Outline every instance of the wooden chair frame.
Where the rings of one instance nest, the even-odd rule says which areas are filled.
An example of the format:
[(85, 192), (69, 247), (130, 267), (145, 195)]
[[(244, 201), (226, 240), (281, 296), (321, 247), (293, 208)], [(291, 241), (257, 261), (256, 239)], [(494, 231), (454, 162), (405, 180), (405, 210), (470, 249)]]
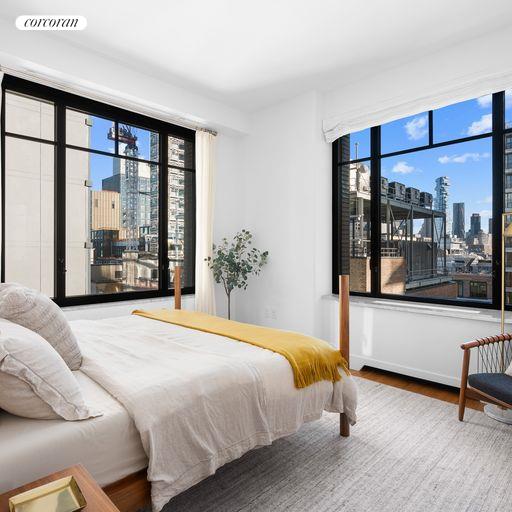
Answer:
[(512, 340), (512, 334), (501, 334), (494, 336), (486, 337), (462, 344), (460, 348), (464, 351), (463, 358), (460, 392), (459, 399), (459, 420), (463, 422), (466, 402), (467, 397), (487, 402), (512, 410), (512, 405), (497, 399), (479, 390), (468, 385), (468, 379), (470, 362), (471, 350), (478, 347)]
[[(135, 512), (150, 503), (151, 487), (147, 479), (146, 470), (141, 470), (105, 487), (103, 489), (116, 506), (119, 508), (120, 512)], [(339, 275), (339, 349), (348, 364), (350, 355), (349, 330), (349, 275)], [(174, 300), (174, 305), (175, 309), (181, 309), (181, 268), (178, 266), (175, 267), (174, 287), (175, 291)], [(347, 417), (345, 413), (340, 413), (340, 435), (347, 438), (350, 434), (350, 425)]]

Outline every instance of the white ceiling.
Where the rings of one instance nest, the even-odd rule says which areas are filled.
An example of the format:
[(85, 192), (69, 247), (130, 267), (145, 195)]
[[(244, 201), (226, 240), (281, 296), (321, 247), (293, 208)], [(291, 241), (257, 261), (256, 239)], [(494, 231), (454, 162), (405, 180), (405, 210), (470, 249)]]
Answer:
[(0, 17), (12, 23), (19, 14), (82, 14), (89, 20), (84, 32), (48, 32), (51, 36), (66, 39), (71, 43), (108, 56), (129, 66), (241, 109), (249, 111), (313, 88), (326, 91), (370, 74), (511, 25), (512, 4), (510, 0), (353, 0), (123, 0), (87, 0), (70, 2), (66, 0), (1, 0)]

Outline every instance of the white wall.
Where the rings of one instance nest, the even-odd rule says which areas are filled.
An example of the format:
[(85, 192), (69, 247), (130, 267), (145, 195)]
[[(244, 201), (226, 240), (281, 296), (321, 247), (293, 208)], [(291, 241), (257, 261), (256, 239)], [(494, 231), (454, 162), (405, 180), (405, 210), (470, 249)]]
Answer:
[(244, 226), (255, 234), (255, 245), (262, 250), (269, 250), (269, 264), (264, 268), (260, 277), (251, 279), (248, 290), (234, 292), (237, 319), (297, 330), (312, 334), (316, 332), (320, 311), (319, 301), (321, 294), (328, 292), (329, 262), (325, 248), (330, 246), (330, 202), (324, 202), (330, 193), (330, 175), (324, 171), (329, 168), (330, 146), (322, 141), (318, 115), (320, 97), (315, 93), (309, 93), (254, 114), (252, 121), (252, 132), (242, 144)]
[[(215, 189), (214, 228), (214, 243), (219, 241), (224, 237), (230, 238), (238, 231), (243, 228), (243, 162), (241, 150), (244, 138), (220, 133), (217, 137), (217, 155)], [(227, 316), (227, 306), (226, 297), (221, 286), (216, 285), (216, 299), (217, 315)], [(232, 314), (234, 311), (237, 304), (232, 304)]]
[[(461, 343), (499, 333), (499, 311), (481, 310), (474, 308), (461, 308), (375, 299), (371, 300), (354, 297), (351, 299), (350, 316), (350, 330), (351, 368), (358, 369), (366, 365), (449, 385), (458, 386), (460, 381), (460, 373), (463, 353), (460, 347)], [(328, 338), (333, 344), (337, 342), (338, 297), (326, 296), (323, 300), (331, 328)], [(510, 332), (510, 319), (506, 328)], [(471, 361), (473, 368), (476, 360)]]

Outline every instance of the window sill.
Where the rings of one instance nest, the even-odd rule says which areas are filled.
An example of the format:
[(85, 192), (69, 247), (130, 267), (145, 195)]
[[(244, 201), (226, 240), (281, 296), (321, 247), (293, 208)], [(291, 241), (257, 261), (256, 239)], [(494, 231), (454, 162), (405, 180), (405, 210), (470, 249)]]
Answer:
[[(158, 303), (166, 302), (170, 305), (174, 305), (174, 296), (169, 295), (164, 297), (161, 296), (157, 297), (138, 299), (128, 300), (122, 300), (106, 302), (100, 302), (85, 304), (65, 306), (61, 306), (61, 309), (65, 312), (81, 311), (85, 310), (101, 308), (103, 311), (110, 308), (113, 309), (124, 307), (136, 307)], [(182, 294), (182, 300), (185, 301), (194, 296), (193, 292), (192, 294)]]
[[(467, 320), (478, 321), (482, 321), (494, 323), (500, 323), (501, 316), (501, 312), (496, 310), (467, 307), (462, 307), (412, 302), (365, 297), (350, 296), (350, 306), (377, 309), (442, 317), (448, 317)], [(338, 302), (338, 295), (333, 294), (323, 295), (323, 299)], [(512, 325), (512, 316), (506, 319), (504, 323)]]

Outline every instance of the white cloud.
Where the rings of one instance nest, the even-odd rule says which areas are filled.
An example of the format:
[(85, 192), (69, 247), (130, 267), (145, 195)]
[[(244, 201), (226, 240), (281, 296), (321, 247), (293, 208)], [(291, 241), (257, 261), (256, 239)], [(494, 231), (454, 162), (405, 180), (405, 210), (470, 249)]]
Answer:
[[(492, 96), (493, 95), (489, 94), (477, 98), (478, 105), (482, 108), (486, 108), (491, 107), (492, 103)], [(512, 89), (510, 89), (505, 91), (505, 104), (506, 108), (508, 108), (512, 107)]]
[(392, 171), (393, 173), (404, 174), (409, 174), (415, 171), (415, 168), (404, 161), (399, 161), (393, 166)]
[(490, 210), (481, 210), (479, 213), (482, 218), (488, 218), (492, 216), (492, 211)]
[(490, 94), (483, 96), (477, 98), (478, 105), (482, 108), (486, 108), (491, 106), (492, 102), (492, 95)]
[(492, 196), (489, 195), (482, 199), (476, 202), (479, 204), (488, 204), (492, 203)]
[(416, 117), (406, 123), (404, 127), (408, 137), (411, 140), (418, 140), (424, 137), (428, 132), (428, 119), (427, 115), (423, 115), (425, 116)]
[(481, 118), (479, 121), (475, 121), (468, 127), (467, 133), (469, 136), (478, 135), (490, 131), (492, 127), (492, 114), (486, 114), (481, 116)]
[(486, 152), (487, 153), (475, 153), (477, 152), (469, 153), (470, 152), (459, 155), (455, 154), (450, 156), (446, 155), (438, 158), (438, 162), (442, 164), (455, 163), (466, 163), (468, 160), (473, 161), (479, 161), (485, 158), (489, 158), (490, 154)]

